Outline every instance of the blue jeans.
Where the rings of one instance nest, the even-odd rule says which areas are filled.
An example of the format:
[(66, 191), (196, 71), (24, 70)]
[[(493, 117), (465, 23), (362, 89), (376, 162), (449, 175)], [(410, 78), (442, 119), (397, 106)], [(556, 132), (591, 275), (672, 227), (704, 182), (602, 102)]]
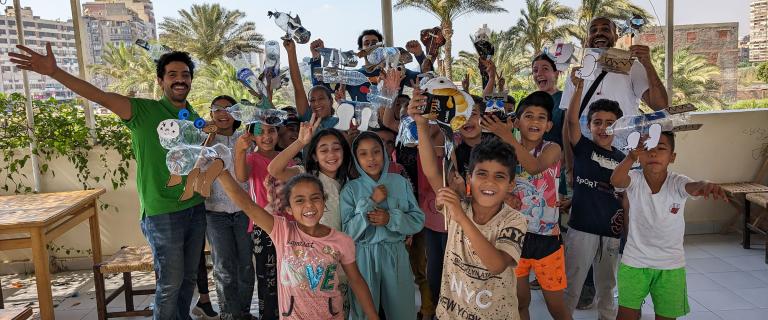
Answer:
[(204, 204), (200, 204), (191, 208), (171, 213), (144, 217), (141, 221), (141, 230), (148, 241), (153, 253), (155, 271), (157, 276), (157, 280), (154, 307), (154, 319), (175, 319), (184, 320), (191, 319), (189, 313), (191, 301), (195, 290), (200, 254), (204, 244), (205, 231), (206, 225)]
[(247, 231), (249, 219), (242, 211), (234, 213), (227, 213), (207, 211), (207, 236), (211, 246), (214, 266), (214, 275), (220, 310), (222, 319), (250, 319), (250, 309), (255, 280), (255, 274), (252, 259), (253, 242), (251, 236)]

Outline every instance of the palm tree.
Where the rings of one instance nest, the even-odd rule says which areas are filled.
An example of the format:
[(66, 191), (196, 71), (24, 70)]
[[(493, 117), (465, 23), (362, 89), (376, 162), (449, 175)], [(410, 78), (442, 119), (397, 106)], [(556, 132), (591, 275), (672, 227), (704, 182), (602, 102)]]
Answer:
[(588, 25), (591, 20), (596, 17), (606, 17), (615, 21), (625, 21), (636, 15), (643, 17), (648, 24), (653, 20), (653, 16), (648, 12), (642, 8), (632, 3), (632, 0), (582, 0), (580, 6), (576, 12), (576, 24), (570, 26), (570, 34), (578, 39), (583, 47), (586, 41)]
[(197, 107), (209, 105), (212, 98), (221, 95), (229, 95), (237, 100), (244, 99), (252, 99), (247, 90), (237, 79), (235, 75), (236, 71), (234, 67), (222, 58), (218, 58), (200, 68), (195, 74), (192, 87), (195, 88), (190, 94), (189, 100), (192, 105)]
[[(675, 105), (684, 103), (688, 103), (710, 105), (722, 105), (722, 101), (718, 97), (720, 84), (716, 81), (716, 77), (720, 75), (720, 68), (716, 65), (709, 63), (706, 57), (697, 54), (691, 53), (688, 48), (675, 50), (673, 60), (673, 72), (674, 76), (672, 104)], [(661, 78), (663, 78), (665, 65), (665, 53), (664, 47), (657, 47), (652, 49), (652, 60), (655, 67)]]
[(521, 17), (513, 28), (513, 32), (520, 38), (522, 43), (528, 45), (532, 48), (534, 53), (540, 53), (545, 44), (554, 42), (555, 39), (567, 36), (570, 29), (570, 25), (564, 24), (556, 25), (562, 20), (571, 20), (573, 17), (573, 10), (566, 6), (562, 5), (555, 0), (526, 0), (526, 7), (520, 11)]
[(446, 67), (446, 76), (452, 77), (452, 58), (451, 53), (452, 47), (453, 25), (453, 21), (464, 15), (472, 13), (490, 13), (507, 12), (507, 10), (499, 6), (500, 0), (399, 0), (393, 8), (400, 9), (411, 7), (420, 9), (429, 13), (438, 18), (446, 40), (444, 47), (444, 64)]
[(94, 65), (89, 66), (94, 75), (108, 78), (110, 82), (106, 89), (125, 95), (152, 98), (158, 98), (161, 92), (156, 80), (156, 68), (154, 62), (146, 51), (138, 46), (128, 45), (124, 43), (114, 44), (108, 43), (105, 48), (102, 54), (102, 64)]
[(264, 42), (263, 36), (255, 31), (255, 24), (251, 22), (241, 22), (245, 17), (245, 13), (238, 10), (228, 10), (217, 4), (196, 4), (188, 11), (183, 9), (179, 11), (180, 19), (167, 18), (158, 25), (162, 31), (160, 38), (165, 44), (174, 49), (187, 51), (207, 65), (234, 48), (246, 52), (260, 52), (259, 46)]

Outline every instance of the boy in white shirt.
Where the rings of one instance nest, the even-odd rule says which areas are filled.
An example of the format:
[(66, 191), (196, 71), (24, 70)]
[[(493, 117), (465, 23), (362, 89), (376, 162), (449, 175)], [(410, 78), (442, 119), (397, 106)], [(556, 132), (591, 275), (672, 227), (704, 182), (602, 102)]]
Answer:
[[(683, 316), (689, 312), (687, 296), (683, 240), (685, 228), (684, 209), (686, 198), (700, 196), (726, 199), (725, 193), (718, 185), (704, 181), (695, 182), (686, 176), (668, 171), (668, 165), (674, 161), (676, 156), (674, 152), (675, 140), (673, 132), (663, 132), (658, 144), (655, 148), (648, 150), (644, 149), (642, 140), (615, 169), (611, 177), (611, 183), (618, 189), (625, 189), (632, 211), (629, 215), (629, 228), (628, 237), (618, 273), (619, 307), (617, 320), (640, 319), (642, 302), (650, 292), (652, 298), (656, 319), (673, 319)], [(642, 170), (630, 170), (633, 164), (639, 160)]]

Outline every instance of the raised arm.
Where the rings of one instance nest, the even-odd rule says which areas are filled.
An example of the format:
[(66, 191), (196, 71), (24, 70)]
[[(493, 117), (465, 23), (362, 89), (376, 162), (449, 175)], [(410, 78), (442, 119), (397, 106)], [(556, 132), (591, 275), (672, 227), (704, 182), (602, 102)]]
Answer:
[(489, 59), (484, 59), (480, 61), (485, 67), (489, 77), (489, 80), (485, 87), (483, 91), (483, 97), (491, 95), (494, 91), (496, 85), (496, 81), (497, 75), (496, 67), (493, 61)]
[(418, 152), (421, 162), (421, 166), (424, 174), (435, 192), (443, 187), (443, 179), (441, 171), (442, 165), (435, 156), (434, 147), (431, 140), (429, 126), (427, 119), (422, 116), (419, 108), (426, 105), (426, 96), (423, 95), (420, 88), (414, 88), (413, 92), (413, 96), (408, 106), (408, 114), (415, 122), (417, 126), (418, 144)]
[(296, 46), (294, 41), (289, 39), (290, 40), (284, 40), (283, 44), (287, 52), (289, 66), (289, 70), (291, 82), (294, 89), (295, 102), (298, 116), (300, 117), (306, 114), (309, 109), (309, 104), (302, 80), (299, 67), (296, 50)]
[(46, 55), (42, 55), (27, 47), (22, 45), (15, 46), (28, 55), (11, 52), (8, 53), (11, 62), (16, 64), (18, 68), (34, 72), (51, 77), (80, 96), (104, 106), (124, 120), (130, 120), (132, 116), (131, 106), (129, 98), (118, 94), (105, 92), (93, 85), (66, 72), (58, 67), (50, 43), (46, 43)]
[(301, 122), (298, 138), (285, 149), (276, 156), (269, 164), (267, 169), (270, 175), (281, 181), (286, 181), (292, 177), (297, 175), (301, 172), (295, 167), (288, 167), (289, 163), (295, 156), (301, 152), (304, 147), (310, 143), (314, 132), (320, 124), (320, 122), (313, 113), (309, 122)]
[(631, 179), (629, 173), (633, 165), (638, 159), (639, 155), (645, 151), (643, 148), (641, 151), (643, 141), (638, 144), (639, 147), (633, 150), (631, 150), (625, 158), (619, 164), (614, 170), (610, 178), (611, 185), (612, 185), (616, 188), (626, 188), (631, 184)]
[(250, 147), (251, 136), (250, 132), (246, 132), (237, 139), (235, 147), (235, 156), (234, 161), (235, 173), (235, 177), (238, 182), (242, 183), (247, 181), (250, 174), (250, 169), (246, 162), (246, 155)]
[(630, 50), (633, 57), (637, 57), (640, 62), (643, 66), (646, 73), (648, 84), (648, 89), (642, 94), (642, 100), (656, 112), (669, 106), (669, 102), (666, 90), (655, 69), (651, 60), (649, 47), (642, 45), (631, 45)]
[(571, 80), (575, 88), (568, 108), (566, 114), (567, 130), (569, 141), (572, 145), (576, 145), (581, 138), (581, 133), (579, 120), (580, 114), (581, 97), (583, 89), (583, 79), (576, 76), (576, 72), (581, 68), (573, 68), (571, 75)]
[(257, 225), (268, 233), (271, 233), (274, 223), (274, 217), (264, 209), (258, 206), (234, 179), (228, 171), (224, 170), (217, 178), (221, 184), (225, 192), (232, 201)]

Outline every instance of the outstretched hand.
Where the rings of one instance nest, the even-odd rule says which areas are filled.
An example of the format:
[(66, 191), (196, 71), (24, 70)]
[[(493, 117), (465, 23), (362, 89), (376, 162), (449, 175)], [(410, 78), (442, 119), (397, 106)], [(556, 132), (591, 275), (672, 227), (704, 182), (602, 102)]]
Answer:
[(728, 202), (728, 198), (724, 190), (717, 184), (705, 181), (689, 184), (690, 187), (689, 194), (693, 196), (702, 196), (706, 199), (712, 198), (713, 200), (721, 199)]
[(417, 81), (412, 81), (413, 94), (412, 98), (409, 102), (407, 110), (408, 115), (415, 121), (417, 125), (422, 125), (427, 124), (427, 119), (422, 115), (422, 111), (427, 101), (427, 97), (423, 93)]
[(27, 47), (22, 45), (15, 46), (20, 50), (28, 54), (29, 55), (11, 52), (8, 53), (11, 62), (16, 64), (21, 69), (31, 71), (48, 76), (52, 76), (58, 69), (50, 42), (46, 44), (46, 55), (42, 55)]

